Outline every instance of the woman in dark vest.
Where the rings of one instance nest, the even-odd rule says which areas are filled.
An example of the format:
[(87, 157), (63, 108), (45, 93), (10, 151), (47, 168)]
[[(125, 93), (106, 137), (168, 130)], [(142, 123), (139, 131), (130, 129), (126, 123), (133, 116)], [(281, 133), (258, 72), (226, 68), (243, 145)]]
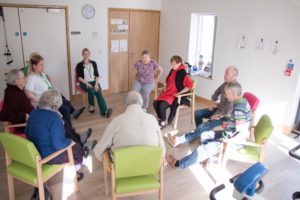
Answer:
[(170, 61), (172, 68), (169, 74), (166, 79), (166, 86), (165, 91), (162, 92), (158, 98), (154, 101), (153, 105), (159, 119), (159, 123), (161, 127), (162, 128), (163, 128), (167, 125), (166, 120), (166, 112), (167, 108), (171, 107), (171, 111), (169, 116), (168, 119), (168, 123), (169, 125), (172, 121), (175, 115), (177, 106), (176, 103), (176, 96), (185, 93), (190, 90), (193, 86), (193, 82), (192, 81), (189, 77), (186, 72), (185, 67), (182, 63), (182, 59), (180, 56), (174, 55), (170, 60)]

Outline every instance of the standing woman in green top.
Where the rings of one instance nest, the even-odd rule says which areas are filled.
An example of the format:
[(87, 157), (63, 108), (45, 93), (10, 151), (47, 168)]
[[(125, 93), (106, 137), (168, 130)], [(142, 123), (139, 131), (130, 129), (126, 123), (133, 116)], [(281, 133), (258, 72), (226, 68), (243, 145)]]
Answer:
[(92, 114), (94, 111), (94, 96), (96, 96), (98, 104), (99, 109), (102, 116), (106, 116), (108, 119), (111, 115), (112, 111), (112, 109), (107, 107), (106, 103), (102, 95), (100, 83), (99, 85), (99, 75), (96, 62), (91, 60), (90, 59), (90, 50), (86, 48), (85, 47), (82, 51), (83, 60), (77, 64), (76, 68), (77, 78), (80, 82), (80, 87), (85, 91), (88, 93), (89, 110)]

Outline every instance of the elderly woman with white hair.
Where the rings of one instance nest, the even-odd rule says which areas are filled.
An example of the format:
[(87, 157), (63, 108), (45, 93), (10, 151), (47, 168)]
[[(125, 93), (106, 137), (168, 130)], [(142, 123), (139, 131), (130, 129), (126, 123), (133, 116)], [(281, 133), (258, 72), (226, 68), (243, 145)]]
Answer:
[[(0, 113), (0, 121), (7, 121), (13, 123), (11, 124), (25, 123), (27, 120), (30, 113), (34, 108), (31, 104), (30, 100), (27, 97), (24, 91), (25, 83), (26, 83), (26, 79), (22, 71), (18, 69), (12, 69), (6, 74), (6, 78), (7, 86), (4, 93), (4, 98), (2, 107), (2, 111)], [(21, 127), (15, 129), (15, 132), (22, 133), (23, 133), (25, 128)]]
[(165, 153), (165, 145), (162, 137), (160, 128), (156, 119), (154, 116), (143, 111), (142, 107), (143, 101), (141, 94), (135, 91), (130, 91), (125, 98), (125, 102), (126, 108), (125, 112), (116, 117), (111, 121), (107, 127), (101, 139), (96, 146), (94, 150), (95, 155), (97, 159), (102, 160), (102, 153), (107, 149), (113, 150), (120, 147), (133, 146), (144, 145), (157, 146), (161, 146)]
[[(31, 112), (25, 130), (25, 132), (29, 140), (30, 140), (34, 143), (42, 158), (44, 158), (57, 151), (66, 147), (71, 143), (71, 139), (65, 137), (65, 130), (61, 115), (58, 109), (62, 103), (62, 99), (61, 95), (58, 91), (54, 90), (48, 90), (42, 94), (39, 100), (39, 108)], [(84, 155), (84, 151), (82, 146), (77, 142), (73, 147), (73, 153), (74, 161), (78, 170), (81, 167)], [(67, 152), (61, 154), (48, 162), (48, 164), (60, 164), (68, 162)], [(83, 173), (78, 173), (79, 180), (83, 177)]]

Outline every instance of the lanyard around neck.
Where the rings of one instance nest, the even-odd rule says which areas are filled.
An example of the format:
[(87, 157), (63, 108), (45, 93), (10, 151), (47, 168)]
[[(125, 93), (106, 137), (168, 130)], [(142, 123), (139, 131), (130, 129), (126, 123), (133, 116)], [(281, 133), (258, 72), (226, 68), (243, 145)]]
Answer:
[(92, 67), (94, 66), (90, 66), (93, 64), (89, 63), (88, 64), (84, 64), (85, 69), (87, 70), (90, 78), (92, 77)]
[(45, 82), (48, 87), (48, 90), (51, 90), (52, 88), (51, 84), (44, 73), (41, 73), (41, 78), (44, 82), (44, 84)]

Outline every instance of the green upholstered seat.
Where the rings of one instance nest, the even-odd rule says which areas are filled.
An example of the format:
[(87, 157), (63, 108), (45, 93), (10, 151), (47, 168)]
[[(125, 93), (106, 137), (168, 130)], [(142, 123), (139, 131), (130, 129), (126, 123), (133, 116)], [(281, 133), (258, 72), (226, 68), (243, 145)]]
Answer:
[[(255, 143), (261, 145), (268, 140), (271, 135), (273, 128), (272, 122), (269, 116), (267, 115), (263, 115), (257, 124), (254, 129)], [(259, 160), (260, 152), (260, 147), (256, 146), (251, 146), (245, 145), (244, 147), (238, 150), (238, 152), (242, 154), (252, 160), (256, 160), (255, 161)]]
[(143, 191), (148, 190), (159, 189), (160, 187), (159, 172), (161, 164), (162, 150), (160, 147), (148, 146), (135, 146), (133, 147), (119, 148), (114, 151), (114, 166), (116, 186), (115, 191), (117, 193), (125, 193)]
[[(41, 157), (35, 146), (31, 141), (9, 133), (0, 133), (0, 141), (4, 147), (5, 150), (8, 156), (13, 162), (7, 168), (7, 172), (13, 176), (17, 178), (33, 185), (37, 185), (36, 162), (36, 156)], [(58, 169), (61, 168), (61, 165), (50, 165), (44, 164), (42, 167), (43, 180), (47, 180), (50, 176), (57, 172)]]

